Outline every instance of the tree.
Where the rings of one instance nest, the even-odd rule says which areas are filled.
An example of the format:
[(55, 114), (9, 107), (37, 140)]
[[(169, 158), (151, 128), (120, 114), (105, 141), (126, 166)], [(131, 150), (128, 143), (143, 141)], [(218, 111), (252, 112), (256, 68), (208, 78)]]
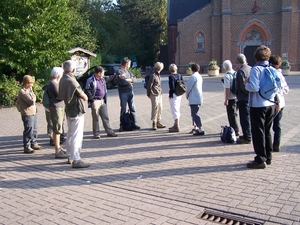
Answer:
[(122, 17), (124, 21), (125, 26), (129, 31), (130, 36), (131, 34), (131, 39), (137, 46), (134, 53), (137, 57), (141, 64), (153, 64), (156, 59), (157, 61), (157, 54), (159, 50), (159, 44), (165, 41), (166, 37), (165, 33), (167, 25), (166, 20), (166, 16), (167, 0), (118, 0), (120, 12)]
[(65, 60), (70, 57), (67, 53), (68, 50), (77, 45), (88, 43), (85, 47), (93, 46), (91, 41), (85, 41), (90, 39), (89, 23), (84, 18), (80, 21), (80, 15), (78, 7), (70, 5), (68, 0), (35, 0), (19, 1), (1, 0), (0, 5), (1, 10), (0, 21), (1, 27), (0, 38), (2, 41), (2, 45), (0, 45), (0, 62), (2, 66), (7, 65), (21, 73), (29, 73), (36, 75), (43, 69), (59, 65)]

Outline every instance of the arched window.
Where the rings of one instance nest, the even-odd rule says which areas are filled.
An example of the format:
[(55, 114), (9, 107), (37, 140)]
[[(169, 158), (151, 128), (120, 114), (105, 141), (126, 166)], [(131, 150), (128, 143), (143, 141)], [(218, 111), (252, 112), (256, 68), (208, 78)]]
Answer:
[(204, 37), (203, 33), (199, 32), (196, 37), (196, 52), (205, 52), (204, 45)]

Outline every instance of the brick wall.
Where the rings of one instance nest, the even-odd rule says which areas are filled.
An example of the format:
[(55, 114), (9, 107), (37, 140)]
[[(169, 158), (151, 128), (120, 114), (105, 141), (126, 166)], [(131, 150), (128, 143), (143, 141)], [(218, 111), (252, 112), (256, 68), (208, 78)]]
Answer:
[[(254, 20), (258, 26), (270, 40), (263, 40), (263, 44), (267, 44), (271, 49), (273, 54), (277, 54), (282, 56), (282, 53), (288, 53), (288, 58), (292, 65), (292, 70), (298, 70), (300, 65), (300, 56), (299, 52), (300, 46), (300, 40), (299, 36), (300, 28), (300, 0), (263, 0), (257, 1), (261, 11), (253, 15), (251, 11), (254, 1), (244, 0), (213, 0), (210, 4), (178, 22), (178, 35), (176, 39), (176, 45), (175, 62), (178, 66), (182, 74), (189, 62), (193, 61), (199, 64), (205, 69), (211, 59), (216, 59), (221, 67), (223, 60), (230, 59), (234, 64), (237, 53), (243, 52), (243, 48), (248, 45), (260, 45), (256, 43), (244, 43), (245, 37), (240, 35), (247, 29), (251, 30), (250, 25)], [(197, 42), (197, 35), (200, 31), (205, 38), (204, 44), (205, 52), (196, 52)]]

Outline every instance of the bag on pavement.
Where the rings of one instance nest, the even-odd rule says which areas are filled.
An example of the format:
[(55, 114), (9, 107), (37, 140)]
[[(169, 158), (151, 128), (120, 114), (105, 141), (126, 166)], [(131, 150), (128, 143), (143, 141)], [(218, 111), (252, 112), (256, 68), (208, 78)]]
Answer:
[(226, 143), (230, 143), (232, 144), (236, 142), (237, 140), (237, 138), (235, 134), (235, 131), (232, 127), (228, 126), (224, 125), (226, 126), (221, 126), (221, 130), (220, 135), (221, 140)]
[(132, 114), (129, 111), (125, 113), (122, 116), (122, 126), (124, 131), (132, 131), (134, 126), (134, 122)]

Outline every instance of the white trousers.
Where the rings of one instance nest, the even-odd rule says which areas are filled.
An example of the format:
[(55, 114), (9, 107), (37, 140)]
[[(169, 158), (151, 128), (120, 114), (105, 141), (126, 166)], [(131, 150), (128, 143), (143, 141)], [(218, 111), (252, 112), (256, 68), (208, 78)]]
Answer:
[(80, 160), (80, 154), (82, 146), (83, 137), (84, 123), (84, 116), (82, 115), (83, 116), (71, 117), (67, 117), (68, 130), (67, 135), (66, 146), (67, 154), (69, 154), (71, 160)]
[(175, 120), (180, 118), (180, 110), (182, 95), (180, 96), (175, 95), (177, 94), (173, 94), (173, 98), (169, 98), (170, 106), (173, 118)]

